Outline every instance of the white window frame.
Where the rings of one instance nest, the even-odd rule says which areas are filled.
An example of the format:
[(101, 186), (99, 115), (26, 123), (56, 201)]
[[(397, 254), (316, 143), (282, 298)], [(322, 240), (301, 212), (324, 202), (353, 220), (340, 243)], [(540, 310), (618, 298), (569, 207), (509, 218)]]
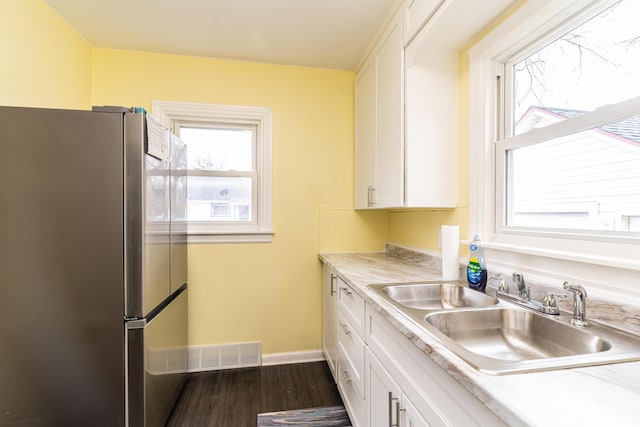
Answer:
[[(637, 275), (640, 270), (640, 246), (637, 239), (613, 239), (590, 236), (557, 236), (550, 232), (540, 235), (522, 233), (512, 234), (497, 227), (497, 210), (503, 208), (496, 205), (496, 184), (500, 185), (501, 175), (496, 169), (496, 141), (503, 133), (507, 124), (498, 120), (504, 101), (496, 79), (505, 72), (502, 64), (512, 55), (535, 41), (542, 39), (553, 40), (564, 33), (567, 26), (554, 30), (564, 23), (572, 24), (611, 5), (613, 0), (531, 0), (470, 49), (470, 72), (469, 209), (469, 234), (480, 233), (487, 249), (485, 254), (489, 270), (500, 272), (525, 271), (534, 277), (547, 282), (551, 278), (561, 284), (563, 280), (575, 280), (607, 294), (638, 294)], [(607, 120), (615, 119), (620, 112), (614, 108), (603, 108), (602, 115), (585, 117), (579, 125), (585, 130)], [(546, 130), (540, 128), (521, 138), (535, 137)], [(568, 126), (561, 122), (554, 125), (557, 129)]]
[(256, 220), (246, 224), (237, 224), (227, 225), (210, 223), (206, 224), (188, 223), (189, 243), (260, 243), (271, 242), (274, 233), (272, 229), (272, 113), (271, 108), (247, 106), (238, 106), (153, 100), (152, 105), (152, 113), (162, 124), (175, 131), (182, 125), (196, 126), (200, 123), (204, 126), (219, 123), (253, 126), (256, 128), (256, 160), (257, 183), (254, 188), (257, 193), (252, 197), (257, 204), (256, 215)]

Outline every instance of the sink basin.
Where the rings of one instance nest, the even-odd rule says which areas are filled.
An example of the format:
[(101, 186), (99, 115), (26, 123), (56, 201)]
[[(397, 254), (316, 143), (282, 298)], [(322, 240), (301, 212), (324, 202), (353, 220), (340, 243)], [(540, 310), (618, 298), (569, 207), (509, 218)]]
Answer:
[(386, 298), (402, 306), (408, 307), (419, 310), (431, 311), (469, 307), (484, 307), (496, 305), (498, 301), (497, 299), (488, 295), (454, 283), (428, 282), (422, 282), (418, 283), (374, 285), (370, 287)]
[(439, 340), (460, 357), (479, 370), (487, 373), (498, 374), (539, 371), (544, 370), (593, 365), (634, 360), (640, 360), (640, 341), (637, 337), (600, 325), (594, 325), (584, 328), (571, 326), (566, 318), (545, 316), (528, 310), (513, 308), (494, 308), (451, 311), (445, 311), (429, 314), (424, 317), (424, 324)]
[(459, 357), (481, 372), (497, 375), (531, 372), (640, 360), (640, 337), (635, 336), (594, 322), (588, 327), (578, 327), (570, 325), (570, 315), (563, 313), (551, 316), (529, 310), (453, 282), (434, 281), (430, 282), (400, 283), (369, 285), (369, 288), (384, 298)]

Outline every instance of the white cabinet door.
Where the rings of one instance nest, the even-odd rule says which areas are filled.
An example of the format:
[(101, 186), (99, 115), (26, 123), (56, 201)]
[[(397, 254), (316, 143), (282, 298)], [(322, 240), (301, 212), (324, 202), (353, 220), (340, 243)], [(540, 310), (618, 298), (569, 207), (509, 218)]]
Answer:
[(326, 264), (323, 268), (323, 351), (328, 365), (335, 381), (337, 382), (337, 356), (338, 330), (337, 307), (337, 277)]
[(399, 12), (386, 29), (370, 56), (356, 76), (355, 92), (355, 209), (402, 207), (404, 200), (404, 75), (401, 19)]
[(367, 349), (365, 360), (365, 380), (366, 388), (365, 392), (366, 424), (369, 427), (387, 427), (397, 425), (401, 414), (401, 389), (395, 382), (390, 375), (371, 352)]
[(404, 52), (402, 44), (401, 23), (399, 13), (388, 27), (374, 51), (374, 61), (376, 69), (376, 140), (376, 181), (374, 193), (375, 208), (400, 207), (404, 202), (404, 66), (403, 62)]
[(376, 137), (375, 131), (376, 125), (376, 115), (375, 68), (371, 59), (359, 70), (355, 83), (355, 175), (354, 180), (355, 190), (355, 209), (364, 209), (372, 207), (373, 188), (375, 187)]
[(458, 169), (457, 164), (457, 84), (458, 53), (444, 50), (422, 50), (414, 51), (412, 45), (406, 51), (406, 116), (405, 139), (406, 171), (405, 202), (407, 207), (433, 207), (452, 208), (457, 206)]
[(401, 427), (432, 427), (413, 404), (409, 398), (405, 395), (402, 396)]

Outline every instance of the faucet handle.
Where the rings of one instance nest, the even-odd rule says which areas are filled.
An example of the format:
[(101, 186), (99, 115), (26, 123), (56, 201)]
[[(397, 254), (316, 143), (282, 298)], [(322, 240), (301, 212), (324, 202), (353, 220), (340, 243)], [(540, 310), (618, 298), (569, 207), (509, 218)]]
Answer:
[(509, 289), (507, 284), (505, 280), (503, 279), (501, 279), (499, 280), (498, 291), (507, 294), (509, 294)]
[(541, 300), (543, 307), (543, 312), (547, 314), (559, 314), (559, 310), (556, 304), (555, 297), (561, 298), (565, 298), (568, 296), (565, 294), (559, 294), (552, 292), (546, 292), (545, 296)]

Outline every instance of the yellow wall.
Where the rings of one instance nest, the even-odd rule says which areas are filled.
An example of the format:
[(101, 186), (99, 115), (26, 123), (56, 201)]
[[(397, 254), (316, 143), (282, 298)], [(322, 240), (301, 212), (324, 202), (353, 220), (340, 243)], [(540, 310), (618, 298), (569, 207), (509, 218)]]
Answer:
[(441, 224), (460, 224), (462, 238), (467, 237), (468, 193), (468, 71), (467, 48), (460, 53), (459, 128), (459, 201), (457, 209), (433, 211), (353, 211), (353, 73), (349, 72), (93, 48), (58, 16), (43, 0), (2, 0), (0, 4), (0, 104), (41, 107), (88, 108), (92, 105), (117, 105), (150, 107), (152, 99), (178, 101), (263, 106), (273, 108), (273, 224), (276, 233), (272, 244), (238, 244), (194, 245), (190, 247), (190, 346), (262, 340), (264, 354), (320, 349), (321, 345), (321, 266), (316, 256), (319, 251), (381, 250), (386, 240), (424, 248), (437, 248), (437, 231)]
[(89, 108), (91, 104), (91, 69), (92, 47), (72, 28), (41, 0), (1, 0), (0, 8), (0, 105), (67, 108), (78, 109)]
[(245, 244), (195, 245), (190, 248), (190, 345), (201, 345), (262, 340), (264, 354), (321, 349), (321, 266), (317, 257), (319, 251), (344, 250), (381, 250), (388, 236), (387, 212), (354, 212), (353, 207), (353, 73), (347, 72), (93, 48), (42, 0), (1, 0), (0, 5), (0, 105), (84, 109), (94, 105), (118, 105), (151, 107), (151, 99), (263, 106), (273, 108), (273, 223), (276, 235), (272, 244)]
[[(458, 201), (456, 209), (442, 210), (392, 211), (389, 215), (389, 240), (392, 242), (425, 249), (438, 250), (438, 235), (441, 225), (460, 225), (460, 239), (470, 239), (478, 230), (468, 230), (469, 198), (469, 131), (469, 51), (474, 45), (526, 3), (528, 0), (521, 0), (479, 34), (463, 49), (459, 53), (458, 111)], [(461, 257), (467, 250), (467, 246), (461, 246)]]
[(381, 250), (387, 238), (387, 212), (358, 213), (353, 210), (353, 72), (347, 72), (107, 49), (94, 49), (93, 104), (140, 106), (150, 109), (152, 99), (271, 107), (273, 112), (273, 224), (275, 235), (272, 244), (203, 244), (190, 246), (189, 259), (190, 305), (190, 346), (251, 341), (262, 341), (265, 354), (321, 349), (321, 265), (317, 259), (320, 250)]

